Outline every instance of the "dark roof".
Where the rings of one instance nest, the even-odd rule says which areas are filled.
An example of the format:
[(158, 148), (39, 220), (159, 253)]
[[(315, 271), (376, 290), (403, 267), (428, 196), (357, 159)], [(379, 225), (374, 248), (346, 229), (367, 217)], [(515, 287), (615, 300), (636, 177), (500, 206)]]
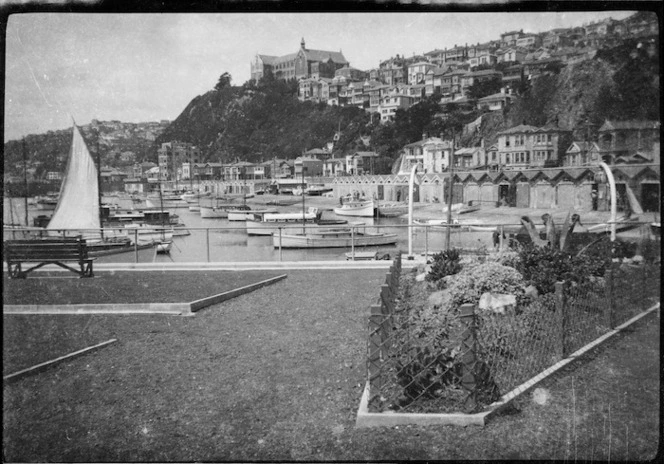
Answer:
[(498, 132), (498, 134), (510, 134), (519, 133), (534, 132), (538, 130), (538, 127), (522, 124), (521, 125), (515, 126), (506, 130)]
[(343, 63), (348, 64), (348, 62), (345, 58), (341, 52), (305, 49), (304, 51), (306, 55), (308, 60), (315, 61), (325, 61), (330, 60), (336, 63)]

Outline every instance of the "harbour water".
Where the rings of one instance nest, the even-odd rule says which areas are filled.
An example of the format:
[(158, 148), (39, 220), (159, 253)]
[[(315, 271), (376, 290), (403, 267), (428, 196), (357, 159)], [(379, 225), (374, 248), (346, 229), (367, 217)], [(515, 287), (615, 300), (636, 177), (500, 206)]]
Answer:
[[(98, 262), (130, 263), (135, 262), (226, 262), (343, 260), (354, 248), (300, 249), (279, 249), (274, 247), (271, 236), (248, 236), (242, 222), (229, 221), (225, 219), (202, 219), (199, 212), (191, 212), (183, 202), (182, 207), (168, 209), (180, 217), (190, 234), (174, 237), (173, 244), (169, 255), (156, 254), (154, 248), (101, 257)], [(393, 255), (396, 251), (409, 252), (408, 221), (406, 216), (395, 218), (378, 218), (344, 217), (335, 215), (331, 207), (324, 207), (323, 218), (344, 219), (355, 224), (363, 224), (367, 231), (398, 234), (398, 243), (394, 245), (361, 248), (354, 247), (355, 252), (370, 251)], [(435, 252), (445, 248), (445, 230), (440, 228), (413, 227), (412, 246), (413, 253)], [(452, 245), (478, 248), (484, 245), (489, 249), (492, 245), (491, 232), (471, 232), (453, 228), (451, 235)], [(4, 198), (3, 223), (25, 224), (24, 198)], [(133, 204), (129, 198), (111, 197), (102, 198), (105, 203), (114, 204), (123, 209), (140, 208), (145, 206)], [(39, 214), (52, 214), (52, 211), (42, 211), (32, 205), (28, 205), (29, 224)], [(287, 207), (274, 207), (280, 211), (296, 212), (302, 209), (301, 202)], [(322, 199), (305, 197), (308, 204), (319, 205)], [(294, 226), (290, 231), (301, 232), (303, 227)], [(260, 203), (250, 203), (251, 207), (263, 207)], [(284, 200), (295, 198), (281, 195)]]

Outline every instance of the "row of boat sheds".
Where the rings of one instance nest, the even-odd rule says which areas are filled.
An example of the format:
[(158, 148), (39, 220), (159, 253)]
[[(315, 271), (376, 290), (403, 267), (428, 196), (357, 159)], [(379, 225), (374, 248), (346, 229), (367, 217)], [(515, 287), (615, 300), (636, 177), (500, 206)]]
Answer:
[[(459, 171), (453, 173), (453, 186), (452, 203), (477, 204), (490, 203), (523, 208), (572, 208), (576, 210), (610, 210), (610, 190), (606, 177), (599, 167), (590, 166), (526, 170), (482, 171)], [(616, 185), (618, 204), (628, 201), (628, 197), (636, 198), (645, 211), (659, 211), (660, 177), (659, 165), (613, 165), (611, 169)], [(356, 194), (362, 197), (388, 201), (406, 201), (408, 196), (409, 175), (370, 175), (361, 176), (335, 177), (332, 182), (334, 197), (340, 197)], [(448, 203), (449, 173), (417, 175), (414, 185), (413, 201), (423, 203), (441, 202)]]

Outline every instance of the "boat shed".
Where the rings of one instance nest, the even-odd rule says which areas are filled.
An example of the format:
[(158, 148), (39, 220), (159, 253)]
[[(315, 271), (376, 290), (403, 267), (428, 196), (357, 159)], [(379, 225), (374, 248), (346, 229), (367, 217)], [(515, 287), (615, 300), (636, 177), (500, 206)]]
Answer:
[[(462, 202), (466, 204), (496, 204), (502, 201), (508, 206), (553, 209), (560, 208), (590, 211), (593, 207), (603, 211), (610, 209), (609, 187), (599, 166), (572, 166), (568, 167), (498, 171), (476, 170), (456, 171), (454, 175), (453, 202)], [(647, 211), (659, 211), (660, 177), (658, 164), (625, 165), (619, 164), (611, 167), (615, 177), (619, 200), (619, 210), (629, 200), (635, 200)], [(356, 192), (368, 198), (390, 201), (408, 201), (409, 175), (382, 175), (378, 176), (343, 176), (334, 178), (332, 185), (336, 197)], [(436, 203), (447, 203), (449, 173), (431, 173), (418, 176), (419, 182), (414, 186), (413, 198), (415, 202)], [(597, 193), (597, 203), (593, 206), (593, 192)]]

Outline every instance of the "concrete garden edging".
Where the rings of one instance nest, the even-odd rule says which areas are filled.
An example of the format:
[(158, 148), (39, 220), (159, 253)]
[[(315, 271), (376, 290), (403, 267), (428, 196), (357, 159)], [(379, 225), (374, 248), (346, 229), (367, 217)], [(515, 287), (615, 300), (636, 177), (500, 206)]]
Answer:
[(459, 425), (464, 426), (473, 425), (484, 426), (490, 418), (498, 413), (517, 397), (529, 391), (537, 384), (594, 348), (649, 314), (660, 308), (660, 302), (642, 312), (576, 351), (570, 355), (514, 389), (489, 406), (486, 411), (474, 414), (454, 413), (401, 413), (393, 412), (373, 413), (368, 411), (368, 401), (370, 393), (370, 384), (367, 380), (360, 402), (356, 418), (356, 427), (361, 428), (404, 425)]
[(25, 377), (39, 373), (49, 368), (64, 362), (73, 360), (74, 359), (110, 345), (111, 344), (117, 342), (117, 339), (112, 339), (68, 354), (36, 365), (2, 377), (5, 384), (17, 381)]
[(253, 291), (257, 289), (280, 281), (286, 278), (288, 274), (284, 274), (268, 279), (201, 299), (186, 303), (151, 303), (129, 304), (87, 304), (65, 305), (3, 305), (3, 314), (57, 314), (62, 315), (71, 314), (75, 315), (92, 314), (118, 315), (125, 314), (157, 314), (191, 316), (196, 312), (204, 308)]

